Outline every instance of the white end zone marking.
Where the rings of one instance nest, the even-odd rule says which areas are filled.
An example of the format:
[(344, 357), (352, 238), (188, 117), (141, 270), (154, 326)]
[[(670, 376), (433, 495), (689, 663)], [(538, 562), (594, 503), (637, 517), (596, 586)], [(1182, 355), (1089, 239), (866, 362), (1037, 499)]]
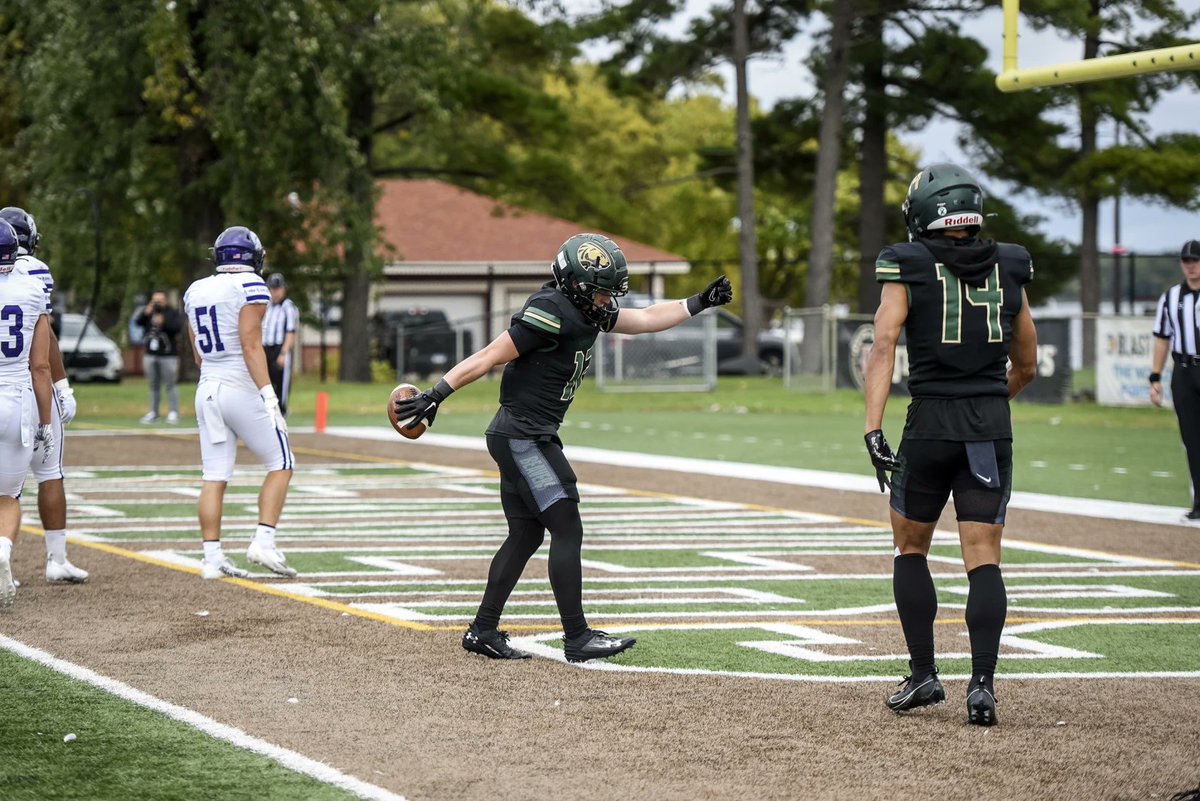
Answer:
[(171, 719), (196, 729), (213, 738), (265, 757), (288, 769), (372, 801), (405, 801), (404, 797), (346, 774), (333, 767), (250, 735), (239, 729), (220, 723), (189, 709), (172, 704), (111, 678), (99, 674), (86, 668), (55, 657), (48, 653), (0, 635), (0, 647), (71, 678), (91, 685), (136, 705), (160, 713)]
[[(686, 676), (712, 676), (820, 683), (896, 683), (897, 675), (875, 676), (830, 676), (738, 671), (723, 671), (695, 668), (676, 668), (623, 665), (596, 660), (584, 663), (569, 663), (573, 668), (611, 672), (652, 673)], [(1095, 672), (1060, 671), (1043, 673), (1002, 673), (1003, 678), (1016, 680), (1037, 679), (1200, 678), (1200, 671)], [(1068, 628), (1079, 625), (1140, 624), (1185, 624), (1200, 625), (1200, 620), (1157, 620), (1115, 619), (1100, 621), (1057, 621), (1014, 626), (1003, 636), (1007, 637), (1049, 629)], [(562, 649), (549, 646), (546, 642), (562, 638), (560, 633), (538, 634), (511, 639), (510, 645), (548, 659), (566, 663)], [(722, 630), (756, 628), (768, 628), (774, 624), (755, 625), (718, 623), (649, 626), (607, 627), (610, 634), (671, 630)], [(942, 681), (966, 681), (972, 677), (967, 674), (956, 675), (942, 674)], [(1056, 648), (1042, 643), (1037, 644), (1043, 648)], [(1027, 647), (1031, 641), (1023, 639), (1022, 644)]]

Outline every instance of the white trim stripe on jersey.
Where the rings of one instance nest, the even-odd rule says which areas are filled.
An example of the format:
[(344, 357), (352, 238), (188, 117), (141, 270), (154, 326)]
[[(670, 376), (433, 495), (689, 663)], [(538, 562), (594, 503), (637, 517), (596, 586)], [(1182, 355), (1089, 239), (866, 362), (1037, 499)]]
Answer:
[(1158, 302), (1153, 330), (1153, 334), (1159, 338), (1170, 339), (1170, 350), (1177, 356), (1197, 356), (1200, 339), (1200, 322), (1197, 318), (1197, 302), (1200, 297), (1200, 292), (1184, 290), (1184, 284), (1176, 284), (1163, 293)]

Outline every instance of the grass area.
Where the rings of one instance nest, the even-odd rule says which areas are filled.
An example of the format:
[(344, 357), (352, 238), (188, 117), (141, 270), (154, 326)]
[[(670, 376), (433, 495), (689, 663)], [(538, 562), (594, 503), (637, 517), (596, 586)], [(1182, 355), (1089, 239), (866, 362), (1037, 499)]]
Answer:
[[(599, 393), (588, 381), (577, 396), (561, 436), (570, 444), (670, 455), (708, 458), (871, 475), (862, 443), (863, 400), (861, 393), (802, 394), (785, 390), (778, 379), (724, 377), (713, 393)], [(1084, 402), (1052, 406), (1017, 403), (1013, 407), (1017, 460), (1014, 489), (1082, 497), (1185, 506), (1189, 497), (1187, 469), (1174, 414), (1163, 409), (1112, 408)], [(390, 385), (321, 385), (315, 378), (301, 377), (293, 392), (290, 420), (303, 426), (312, 422), (317, 392), (328, 392), (331, 425), (386, 425), (385, 406)], [(147, 409), (145, 381), (129, 380), (119, 385), (81, 385), (77, 390), (80, 423), (138, 427), (137, 420)], [(498, 382), (486, 379), (457, 392), (437, 418), (436, 432), (481, 436), (497, 406)], [(891, 399), (884, 427), (894, 445), (898, 444), (907, 403), (901, 398)], [(194, 385), (180, 386), (184, 424), (193, 424), (192, 400)], [(398, 458), (404, 453), (398, 439)]]
[[(239, 801), (246, 799), (311, 799), (315, 801), (345, 801), (356, 796), (287, 769), (275, 762), (210, 737), (190, 727), (0, 649), (0, 676), (5, 676), (0, 731), (3, 757), (0, 761), (0, 797), (7, 801), (124, 801), (128, 799)], [(63, 742), (67, 734), (75, 734), (74, 742)]]

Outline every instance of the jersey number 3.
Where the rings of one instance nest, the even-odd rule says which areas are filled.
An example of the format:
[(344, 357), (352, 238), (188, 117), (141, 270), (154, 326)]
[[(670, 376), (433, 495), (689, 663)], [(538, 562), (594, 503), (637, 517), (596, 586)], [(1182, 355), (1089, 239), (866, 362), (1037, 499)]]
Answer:
[[(223, 352), (225, 347), (222, 341), (217, 321), (217, 306), (206, 307), (202, 306), (195, 309), (196, 334), (196, 342), (202, 353), (208, 354), (214, 351)], [(210, 320), (211, 330), (205, 322), (205, 316)]]
[[(989, 343), (1002, 342), (1001, 308), (1003, 304), (1004, 294), (1000, 286), (999, 267), (997, 263), (983, 287), (965, 286), (965, 299), (970, 306), (985, 308)], [(962, 299), (964, 294), (961, 282), (945, 265), (938, 263), (935, 267), (938, 279), (943, 284), (943, 327), (942, 344), (962, 344)]]
[(21, 355), (24, 349), (24, 339), (23, 332), (24, 316), (22, 308), (17, 305), (8, 305), (0, 309), (0, 324), (7, 324), (8, 328), (7, 336), (0, 340), (0, 351), (5, 357), (12, 358)]

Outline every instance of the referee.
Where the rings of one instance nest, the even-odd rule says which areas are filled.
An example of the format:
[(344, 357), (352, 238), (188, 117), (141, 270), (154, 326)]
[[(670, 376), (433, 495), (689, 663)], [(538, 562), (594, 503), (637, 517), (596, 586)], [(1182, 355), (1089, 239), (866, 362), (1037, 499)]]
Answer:
[(1150, 401), (1160, 407), (1163, 401), (1161, 374), (1169, 348), (1174, 364), (1171, 383), (1174, 405), (1189, 466), (1193, 496), (1192, 509), (1183, 517), (1186, 523), (1200, 524), (1200, 322), (1197, 315), (1197, 304), (1200, 299), (1200, 241), (1190, 240), (1183, 245), (1179, 261), (1185, 281), (1167, 289), (1159, 299), (1153, 333), (1157, 337), (1151, 366), (1150, 383)]
[(296, 305), (286, 297), (286, 283), (281, 273), (272, 273), (267, 280), (271, 300), (262, 322), (263, 343), (271, 383), (279, 400), (281, 413), (287, 416), (292, 369), (291, 355), (296, 342), (299, 314)]

